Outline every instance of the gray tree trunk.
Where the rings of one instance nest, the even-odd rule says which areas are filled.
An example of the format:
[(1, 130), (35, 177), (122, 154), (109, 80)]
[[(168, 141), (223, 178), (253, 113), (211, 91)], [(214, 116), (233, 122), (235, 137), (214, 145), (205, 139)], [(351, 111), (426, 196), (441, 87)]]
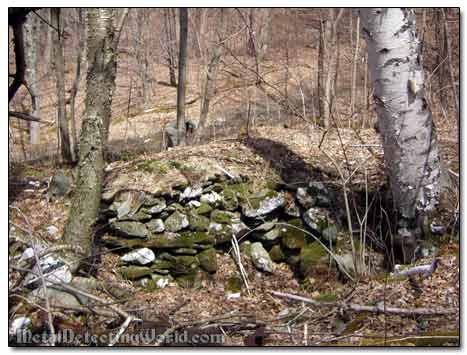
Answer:
[[(25, 46), (27, 49), (25, 53), (25, 78), (31, 99), (31, 115), (35, 117), (40, 117), (40, 113), (39, 106), (40, 106), (38, 94), (39, 91), (37, 58), (38, 28), (37, 16), (29, 14), (25, 23), (24, 24), (24, 36)], [(39, 143), (40, 126), (39, 122), (29, 121), (29, 141), (32, 146)]]
[(411, 258), (415, 246), (416, 226), (420, 218), (434, 211), (439, 201), (441, 168), (436, 136), (430, 109), (424, 95), (424, 75), (420, 55), (420, 44), (416, 34), (415, 17), (413, 10), (405, 8), (368, 8), (360, 10), (362, 26), (362, 37), (366, 39), (368, 50), (368, 62), (374, 89), (374, 99), (379, 120), (379, 126), (383, 142), (385, 164), (396, 209), (399, 214), (398, 235), (407, 246), (406, 261)]
[(113, 19), (113, 13), (111, 9), (105, 8), (88, 8), (87, 13), (87, 49), (88, 70), (86, 84), (85, 114), (83, 120), (80, 139), (79, 161), (76, 182), (76, 188), (70, 209), (68, 222), (65, 228), (64, 242), (79, 246), (81, 253), (77, 252), (71, 258), (73, 271), (80, 265), (79, 258), (90, 256), (92, 248), (93, 226), (96, 220), (100, 202), (103, 177), (103, 153), (105, 142), (105, 122), (110, 120), (111, 107), (113, 90), (111, 83), (115, 80), (115, 72), (113, 68), (116, 63), (116, 55), (113, 51), (112, 44), (114, 36)]
[(224, 37), (225, 27), (225, 19), (224, 12), (229, 10), (224, 9), (220, 9), (220, 14), (218, 17), (218, 22), (216, 27), (220, 28), (218, 39), (217, 38), (218, 44), (213, 48), (211, 59), (206, 68), (206, 76), (203, 84), (201, 96), (200, 116), (196, 133), (195, 141), (199, 141), (201, 135), (206, 125), (211, 100), (214, 95), (218, 67), (222, 54), (222, 45), (221, 43)]
[(82, 58), (84, 49), (84, 23), (82, 17), (83, 9), (78, 8), (77, 11), (78, 19), (77, 26), (78, 46), (76, 50), (76, 68), (75, 77), (72, 86), (70, 96), (70, 113), (71, 129), (71, 133), (73, 140), (73, 154), (75, 161), (78, 156), (78, 139), (76, 117), (76, 109), (75, 105), (76, 97), (78, 92), (81, 75)]
[(168, 66), (169, 72), (169, 81), (171, 86), (177, 86), (176, 79), (175, 70), (176, 66), (175, 45), (176, 41), (175, 16), (173, 9), (169, 8), (164, 10), (164, 30), (166, 39), (167, 59)]
[(62, 158), (65, 162), (72, 162), (73, 160), (69, 131), (68, 122), (66, 114), (65, 83), (63, 45), (62, 29), (60, 25), (60, 8), (51, 8), (52, 26), (58, 30), (54, 32), (54, 59), (56, 80), (57, 98), (57, 119), (60, 141), (60, 146)]
[(188, 22), (188, 8), (180, 8), (180, 41), (178, 65), (179, 65), (178, 83), (177, 92), (177, 120), (178, 140), (178, 144), (182, 146), (186, 144), (185, 108), (186, 84), (186, 72), (187, 50)]

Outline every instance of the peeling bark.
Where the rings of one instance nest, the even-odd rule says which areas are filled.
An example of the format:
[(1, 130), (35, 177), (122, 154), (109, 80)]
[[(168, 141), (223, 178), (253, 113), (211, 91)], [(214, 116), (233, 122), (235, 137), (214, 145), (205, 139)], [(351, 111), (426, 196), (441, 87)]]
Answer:
[[(398, 234), (407, 235), (407, 231), (414, 230), (418, 219), (434, 211), (439, 201), (441, 168), (436, 135), (430, 109), (425, 98), (423, 69), (420, 56), (420, 43), (416, 35), (415, 16), (413, 10), (396, 8), (385, 9), (381, 8), (360, 9), (362, 24), (362, 34), (368, 45), (368, 63), (374, 88), (374, 99), (379, 120), (379, 126), (383, 142), (385, 164), (396, 208), (399, 215), (399, 228), (404, 231)], [(413, 233), (409, 233), (412, 241), (408, 244), (413, 244), (414, 238)]]

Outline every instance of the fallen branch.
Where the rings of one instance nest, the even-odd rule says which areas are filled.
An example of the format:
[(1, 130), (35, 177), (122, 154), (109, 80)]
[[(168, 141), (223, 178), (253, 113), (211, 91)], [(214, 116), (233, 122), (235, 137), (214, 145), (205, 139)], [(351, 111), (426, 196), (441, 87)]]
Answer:
[(437, 268), (437, 267), (439, 260), (436, 258), (434, 258), (431, 264), (420, 265), (404, 270), (400, 270), (400, 266), (396, 265), (393, 275), (397, 277), (400, 276), (411, 276), (417, 274), (423, 274), (424, 277), (429, 277)]
[(384, 307), (384, 305), (369, 306), (354, 304), (350, 304), (335, 302), (319, 302), (309, 298), (292, 294), (275, 291), (270, 291), (271, 294), (278, 297), (282, 297), (310, 304), (319, 307), (338, 307), (345, 311), (351, 311), (359, 313), (363, 312), (393, 314), (403, 316), (432, 315), (441, 315), (454, 314), (458, 313), (458, 309), (450, 308), (416, 308), (408, 309), (392, 307)]
[(28, 121), (37, 122), (47, 124), (53, 124), (53, 122), (51, 122), (45, 121), (38, 117), (27, 114), (22, 112), (12, 111), (8, 111), (8, 115), (11, 117), (13, 117)]

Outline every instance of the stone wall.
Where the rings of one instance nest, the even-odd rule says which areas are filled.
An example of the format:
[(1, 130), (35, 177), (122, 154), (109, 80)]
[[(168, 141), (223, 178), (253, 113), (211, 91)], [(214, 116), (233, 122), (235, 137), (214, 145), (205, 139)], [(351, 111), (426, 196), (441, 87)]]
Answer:
[(273, 273), (278, 262), (287, 262), (299, 273), (305, 275), (315, 268), (329, 268), (329, 254), (324, 247), (337, 240), (338, 231), (331, 209), (336, 194), (320, 182), (312, 182), (306, 187), (301, 187), (294, 191), (283, 189), (280, 184), (263, 181), (256, 181), (240, 174), (227, 174), (220, 169), (207, 168), (209, 162), (204, 162), (202, 172), (198, 166), (192, 164), (190, 172), (197, 170), (198, 180), (184, 179), (187, 169), (176, 164), (159, 176), (151, 176), (154, 172), (143, 168), (144, 182), (135, 182), (135, 171), (129, 174), (115, 174), (108, 182), (104, 191), (101, 218), (107, 227), (107, 232), (101, 237), (106, 246), (121, 255), (118, 271), (123, 277), (149, 289), (164, 287), (173, 280), (183, 286), (191, 286), (202, 273), (215, 273), (218, 268), (216, 254), (230, 250), (233, 235), (238, 239), (244, 257), (249, 258), (256, 268), (262, 272)]

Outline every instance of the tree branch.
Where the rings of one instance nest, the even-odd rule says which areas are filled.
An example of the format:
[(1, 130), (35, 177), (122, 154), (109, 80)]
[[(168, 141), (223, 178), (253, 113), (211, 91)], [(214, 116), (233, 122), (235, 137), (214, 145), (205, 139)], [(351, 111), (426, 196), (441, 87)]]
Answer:
[(440, 315), (455, 314), (459, 312), (459, 310), (454, 308), (434, 308), (436, 307), (428, 308), (414, 308), (410, 309), (391, 307), (386, 307), (383, 305), (370, 306), (354, 304), (348, 304), (344, 302), (319, 302), (312, 299), (292, 294), (275, 291), (270, 291), (271, 294), (278, 297), (286, 298), (310, 304), (319, 307), (336, 307), (346, 311), (351, 311), (359, 313), (364, 312), (391, 314), (403, 316), (432, 315)]

